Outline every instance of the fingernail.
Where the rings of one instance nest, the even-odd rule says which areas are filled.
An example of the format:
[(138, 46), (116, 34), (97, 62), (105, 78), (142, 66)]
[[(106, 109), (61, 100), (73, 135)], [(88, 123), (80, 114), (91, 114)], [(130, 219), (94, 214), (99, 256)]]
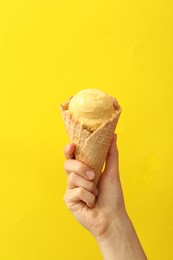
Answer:
[(91, 170), (87, 170), (86, 172), (86, 176), (87, 176), (89, 180), (93, 179), (95, 175), (93, 171)]
[(98, 189), (96, 187), (94, 190), (94, 195), (97, 196), (98, 194)]

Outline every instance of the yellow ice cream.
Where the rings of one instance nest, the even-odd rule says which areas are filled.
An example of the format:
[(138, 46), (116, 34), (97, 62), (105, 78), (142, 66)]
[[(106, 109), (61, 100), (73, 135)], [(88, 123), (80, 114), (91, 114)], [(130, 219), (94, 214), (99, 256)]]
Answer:
[(79, 92), (74, 96), (72, 98), (69, 104), (69, 110), (74, 119), (75, 119), (87, 128), (88, 130), (93, 131), (95, 130), (106, 121), (110, 119), (116, 112), (113, 105), (113, 97), (112, 97), (97, 89), (84, 89)]

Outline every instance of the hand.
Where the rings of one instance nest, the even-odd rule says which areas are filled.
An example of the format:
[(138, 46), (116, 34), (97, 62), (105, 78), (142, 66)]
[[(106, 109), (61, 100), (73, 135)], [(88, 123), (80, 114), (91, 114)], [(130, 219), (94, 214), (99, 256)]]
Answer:
[(107, 157), (105, 169), (101, 176), (98, 187), (98, 190), (92, 181), (94, 178), (94, 173), (89, 167), (78, 161), (73, 159), (74, 157), (74, 150), (75, 148), (73, 144), (66, 146), (65, 151), (65, 155), (67, 159), (64, 166), (66, 171), (68, 175), (68, 179), (66, 192), (64, 198), (67, 206), (71, 211), (77, 220), (87, 229), (94, 235), (96, 239), (107, 238), (112, 232), (112, 226), (116, 224), (121, 219), (126, 215), (122, 190), (120, 182), (118, 166), (118, 153), (116, 145), (116, 136), (114, 136)]
[(65, 170), (68, 175), (67, 187), (64, 198), (65, 202), (67, 206), (78, 221), (87, 229), (91, 232), (96, 239), (105, 260), (146, 260), (147, 258), (143, 250), (132, 223), (126, 212), (122, 190), (119, 176), (118, 159), (118, 153), (116, 143), (116, 136), (114, 136), (107, 156), (105, 169), (102, 174), (97, 188), (92, 180), (94, 179), (94, 172), (86, 165), (74, 159), (74, 152), (75, 148), (74, 144), (67, 145), (64, 152), (67, 160), (65, 162), (64, 166)]

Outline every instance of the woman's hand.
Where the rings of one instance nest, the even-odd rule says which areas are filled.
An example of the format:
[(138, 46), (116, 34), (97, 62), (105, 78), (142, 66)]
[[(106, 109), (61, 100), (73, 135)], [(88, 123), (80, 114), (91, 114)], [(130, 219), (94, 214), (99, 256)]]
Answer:
[(94, 177), (94, 172), (86, 165), (74, 159), (74, 152), (75, 148), (73, 144), (67, 145), (65, 149), (65, 153), (66, 159), (64, 167), (68, 175), (67, 187), (64, 199), (68, 208), (69, 208), (77, 220), (87, 229), (98, 239), (109, 237), (110, 233), (112, 233), (112, 226), (119, 222), (120, 219), (124, 218), (126, 214), (122, 190), (119, 177), (118, 162), (118, 153), (116, 145), (116, 136), (114, 136), (109, 151), (107, 158), (106, 163), (105, 169), (101, 176), (98, 187), (98, 189), (95, 185), (92, 180)]
[(105, 169), (100, 178), (98, 186), (97, 188), (93, 182), (94, 176), (94, 172), (86, 165), (74, 159), (74, 154), (75, 146), (72, 144), (66, 146), (65, 151), (66, 160), (64, 167), (68, 177), (67, 186), (64, 198), (66, 205), (75, 217), (87, 230), (91, 232), (96, 239), (99, 245), (105, 260), (145, 260), (147, 259), (138, 238), (134, 228), (126, 212), (120, 180), (119, 176), (118, 161), (118, 153), (116, 143), (116, 136), (114, 136), (107, 156)]

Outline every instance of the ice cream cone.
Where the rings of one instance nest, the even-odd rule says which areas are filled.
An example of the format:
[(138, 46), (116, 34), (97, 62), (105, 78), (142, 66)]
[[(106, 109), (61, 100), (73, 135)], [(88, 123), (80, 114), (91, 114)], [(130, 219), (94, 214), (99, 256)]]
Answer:
[(75, 158), (80, 161), (87, 165), (94, 171), (95, 175), (94, 183), (97, 185), (101, 175), (104, 163), (106, 159), (110, 144), (113, 137), (116, 126), (121, 112), (121, 108), (115, 99), (113, 103), (114, 109), (117, 111), (113, 117), (109, 120), (104, 123), (93, 132), (91, 132), (88, 130), (81, 124), (74, 119), (71, 115), (68, 109), (68, 107), (71, 97), (67, 102), (61, 105), (60, 106), (66, 130), (69, 138), (71, 142), (75, 144)]

